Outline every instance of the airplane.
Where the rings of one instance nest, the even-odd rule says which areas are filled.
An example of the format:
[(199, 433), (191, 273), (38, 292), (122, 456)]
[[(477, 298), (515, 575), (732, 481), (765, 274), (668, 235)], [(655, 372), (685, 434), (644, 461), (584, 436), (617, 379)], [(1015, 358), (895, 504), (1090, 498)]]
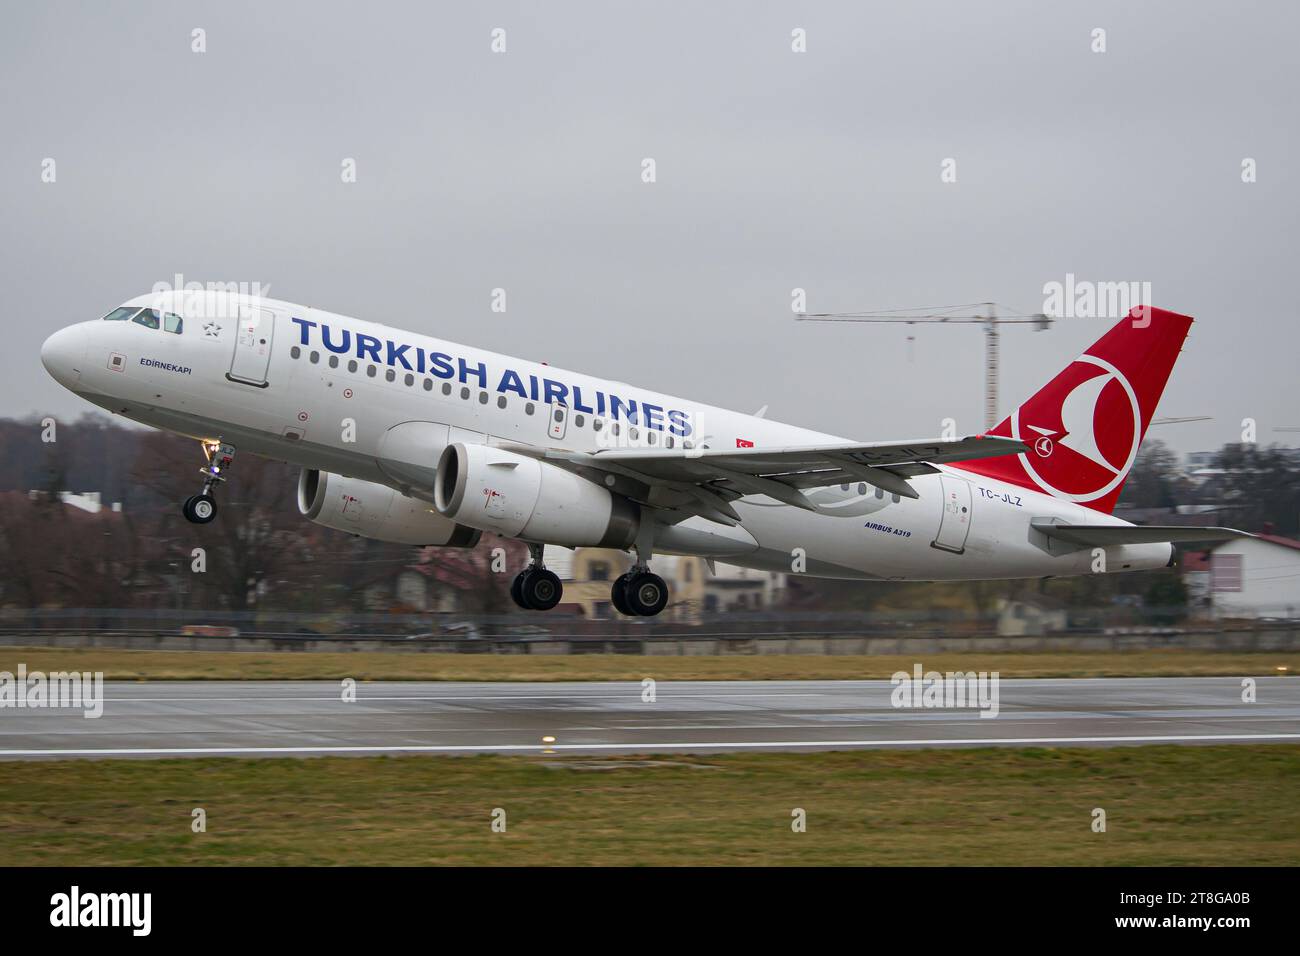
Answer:
[(399, 544), (468, 548), (489, 533), (526, 542), (531, 562), (512, 580), (511, 597), (520, 608), (547, 611), (561, 602), (563, 583), (543, 562), (544, 545), (614, 548), (635, 553), (634, 566), (611, 584), (611, 603), (622, 615), (654, 616), (669, 603), (668, 586), (649, 566), (654, 553), (688, 555), (758, 569), (854, 580), (946, 581), (1024, 578), (1157, 569), (1171, 565), (1175, 542), (1226, 540), (1244, 533), (1224, 528), (1135, 526), (1111, 514), (1193, 320), (1149, 305), (1136, 308), (994, 428), (981, 435), (863, 443), (702, 403), (283, 301), (234, 293), (206, 294), (177, 290), (135, 297), (99, 319), (62, 328), (43, 342), (40, 359), (55, 380), (89, 402), (138, 422), (198, 440), (206, 456), (201, 490), (182, 505), (187, 520), (202, 525), (217, 517), (216, 493), (241, 450), (299, 465), (298, 508), (306, 518), (333, 529)]

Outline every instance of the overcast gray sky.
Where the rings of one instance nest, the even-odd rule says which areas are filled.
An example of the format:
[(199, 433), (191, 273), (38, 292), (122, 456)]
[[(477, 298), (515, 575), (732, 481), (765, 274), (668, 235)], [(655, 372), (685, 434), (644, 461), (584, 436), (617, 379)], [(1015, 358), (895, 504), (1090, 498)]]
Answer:
[[(1065, 279), (1150, 281), (1155, 303), (1198, 318), (1159, 414), (1216, 416), (1214, 422), (1161, 427), (1155, 434), (1186, 452), (1238, 440), (1243, 417), (1257, 418), (1261, 442), (1295, 438), (1271, 429), (1299, 424), (1295, 275), (1300, 213), (1296, 5), (1235, 3), (588, 3), (532, 0), (486, 4), (308, 3), (11, 3), (0, 31), (0, 185), (7, 340), (0, 362), (0, 415), (75, 414), (88, 407), (46, 377), (37, 355), (44, 336), (182, 274), (187, 280), (263, 282), (274, 296), (704, 400), (869, 441), (935, 435), (947, 416), (965, 433), (982, 427), (983, 339), (979, 329), (796, 324), (790, 290), (806, 288), (811, 311), (896, 308), (994, 300), (1028, 313), (1043, 308), (1043, 283)], [(1071, 318), (1042, 333), (1009, 326), (1004, 335), (1003, 413), (1100, 336), (1108, 321)], [(507, 289), (507, 312), (489, 310), (495, 287)], [(956, 159), (957, 182), (941, 183), (941, 162)], [(1257, 161), (1257, 182), (1242, 183), (1242, 159)], [(791, 51), (793, 29), (806, 29), (807, 53)], [(656, 160), (656, 183), (640, 181), (644, 157)], [(505, 29), (506, 53), (491, 52), (491, 30)], [(341, 182), (341, 163), (356, 160), (357, 182)], [(206, 31), (206, 53), (191, 52), (193, 29)], [(1105, 29), (1106, 53), (1093, 53), (1093, 29)], [(56, 182), (41, 182), (44, 159), (55, 159)]]

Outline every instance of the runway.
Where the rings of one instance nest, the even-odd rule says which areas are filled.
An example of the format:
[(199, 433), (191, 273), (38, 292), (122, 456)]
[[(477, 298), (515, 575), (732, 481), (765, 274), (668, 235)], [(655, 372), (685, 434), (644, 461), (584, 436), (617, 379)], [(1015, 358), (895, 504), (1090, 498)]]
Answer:
[(981, 746), (1110, 746), (1114, 745), (1300, 742), (1300, 678), (1258, 677), (1256, 702), (1243, 702), (1240, 678), (1036, 679), (999, 681), (997, 717), (981, 717), (978, 709), (894, 707), (889, 681), (657, 682), (651, 695), (640, 683), (454, 683), (360, 682), (353, 701), (345, 701), (339, 682), (105, 682), (102, 717), (90, 720), (74, 709), (0, 709), (0, 759), (199, 757), (430, 753), (674, 753)]

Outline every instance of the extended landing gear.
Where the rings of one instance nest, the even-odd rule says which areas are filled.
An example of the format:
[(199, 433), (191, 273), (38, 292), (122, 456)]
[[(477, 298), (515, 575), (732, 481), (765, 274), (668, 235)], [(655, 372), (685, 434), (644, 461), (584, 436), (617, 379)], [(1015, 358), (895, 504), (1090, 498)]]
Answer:
[(516, 605), (524, 609), (544, 611), (552, 609), (560, 602), (563, 592), (563, 586), (558, 576), (542, 565), (542, 546), (529, 544), (532, 560), (527, 568), (516, 576), (512, 582), (510, 590), (511, 596)]
[(208, 462), (200, 471), (204, 476), (202, 492), (187, 499), (182, 506), (182, 513), (187, 520), (196, 524), (205, 524), (215, 520), (217, 509), (214, 492), (217, 485), (226, 480), (224, 474), (232, 465), (235, 455), (235, 448), (231, 445), (213, 442), (203, 442), (203, 449)]
[(614, 606), (620, 613), (631, 616), (655, 616), (664, 609), (668, 601), (668, 589), (665, 581), (659, 576), (643, 566), (634, 566), (631, 570), (617, 578), (611, 587), (611, 600)]
[(650, 571), (648, 565), (653, 553), (654, 524), (644, 521), (639, 528), (635, 544), (636, 561), (631, 569), (616, 579), (611, 588), (611, 602), (620, 613), (630, 616), (656, 616), (664, 609), (668, 601), (668, 587), (662, 577)]

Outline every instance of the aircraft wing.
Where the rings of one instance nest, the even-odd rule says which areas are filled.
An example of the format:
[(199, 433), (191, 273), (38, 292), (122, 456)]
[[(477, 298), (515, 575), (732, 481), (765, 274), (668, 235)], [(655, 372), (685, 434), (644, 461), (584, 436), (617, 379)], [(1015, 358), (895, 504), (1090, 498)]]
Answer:
[[(1015, 439), (987, 436), (883, 443), (852, 443), (802, 446), (723, 449), (605, 449), (589, 453), (511, 445), (509, 449), (581, 472), (650, 507), (682, 511), (682, 518), (694, 513), (731, 526), (740, 521), (729, 501), (746, 495), (761, 494), (805, 510), (816, 511), (800, 490), (861, 481), (905, 497), (918, 498), (907, 478), (936, 471), (932, 465), (1025, 452), (1027, 445)], [(602, 476), (614, 476), (614, 486)]]
[(1219, 542), (1241, 537), (1252, 537), (1249, 533), (1233, 529), (1217, 527), (1136, 525), (1088, 525), (1064, 523), (1051, 518), (1031, 519), (1032, 527), (1051, 538), (1082, 548), (1087, 547), (1106, 547), (1126, 544)]

